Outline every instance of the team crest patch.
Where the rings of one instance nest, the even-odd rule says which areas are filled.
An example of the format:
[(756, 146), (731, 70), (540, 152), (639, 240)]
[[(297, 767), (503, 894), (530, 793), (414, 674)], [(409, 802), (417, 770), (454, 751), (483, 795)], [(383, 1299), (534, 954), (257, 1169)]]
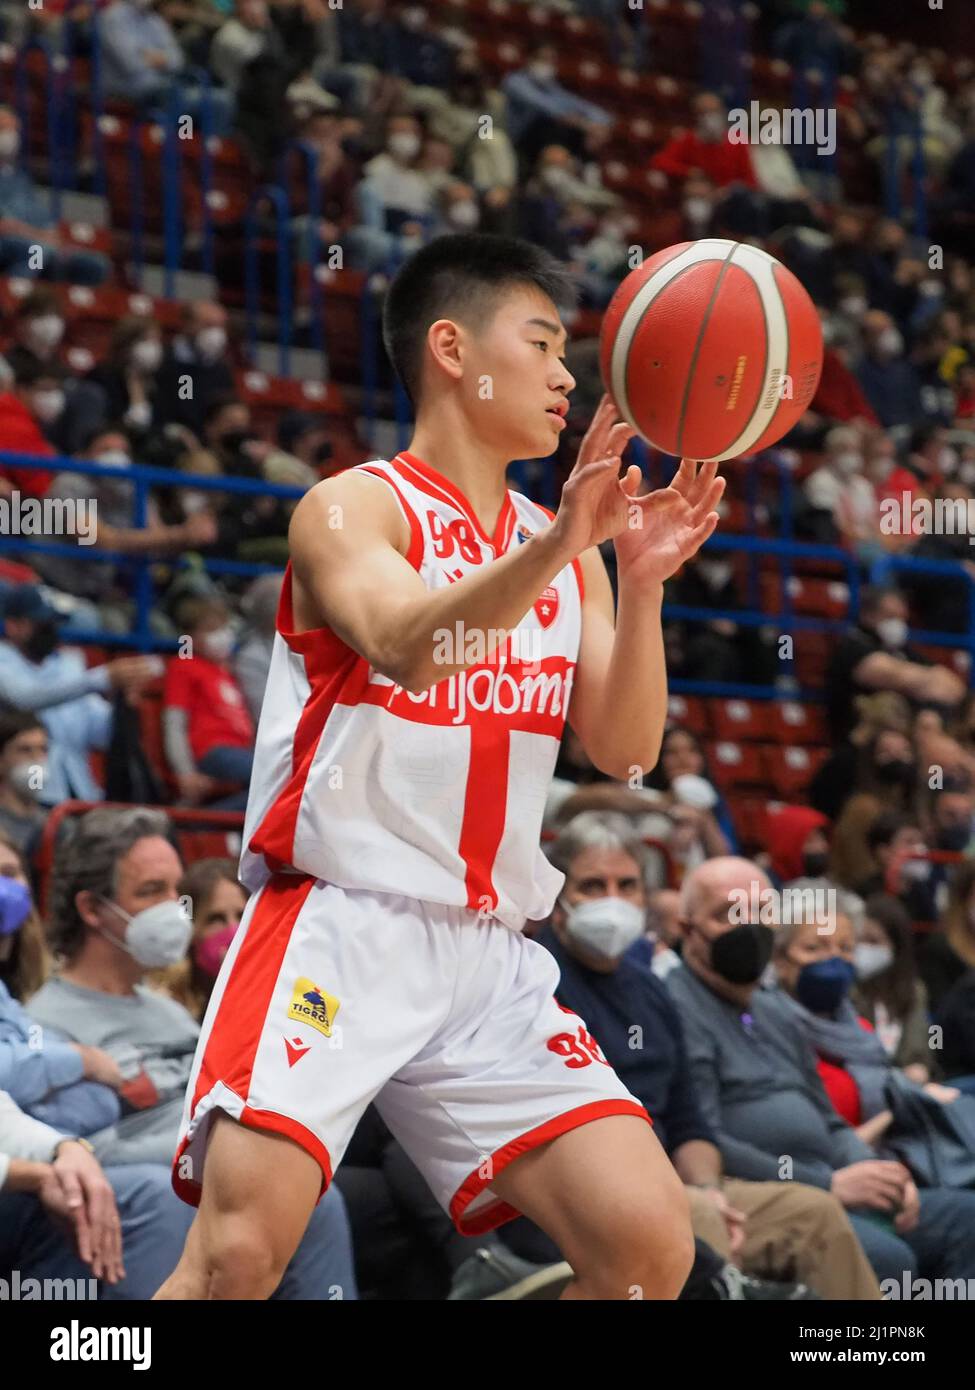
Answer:
[(547, 586), (533, 605), (536, 614), (543, 628), (549, 628), (557, 616), (559, 605), (559, 599), (558, 590), (552, 586)]
[(307, 1024), (327, 1037), (331, 1037), (332, 1026), (340, 1005), (340, 1001), (322, 990), (306, 977), (299, 977), (296, 981), (288, 1014), (289, 1019)]

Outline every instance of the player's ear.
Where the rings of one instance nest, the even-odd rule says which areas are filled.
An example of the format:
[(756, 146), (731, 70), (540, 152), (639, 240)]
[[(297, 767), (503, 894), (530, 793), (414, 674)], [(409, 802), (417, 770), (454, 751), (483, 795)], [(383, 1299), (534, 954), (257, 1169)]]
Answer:
[(464, 336), (463, 331), (455, 321), (448, 319), (441, 319), (434, 322), (427, 331), (427, 346), (437, 366), (455, 380), (459, 380), (463, 371)]

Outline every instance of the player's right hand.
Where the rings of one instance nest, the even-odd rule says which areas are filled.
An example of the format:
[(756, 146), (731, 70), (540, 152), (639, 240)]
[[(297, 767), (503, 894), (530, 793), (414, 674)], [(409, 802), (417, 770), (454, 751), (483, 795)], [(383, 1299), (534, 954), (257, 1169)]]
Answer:
[[(613, 538), (627, 528), (634, 489), (640, 472), (631, 467), (624, 480), (620, 478), (623, 449), (638, 432), (619, 418), (617, 407), (609, 395), (604, 394), (582, 441), (576, 463), (563, 488), (560, 506), (552, 526), (562, 545), (573, 555)], [(678, 505), (683, 501), (675, 490), (663, 489), (657, 496), (659, 506)]]

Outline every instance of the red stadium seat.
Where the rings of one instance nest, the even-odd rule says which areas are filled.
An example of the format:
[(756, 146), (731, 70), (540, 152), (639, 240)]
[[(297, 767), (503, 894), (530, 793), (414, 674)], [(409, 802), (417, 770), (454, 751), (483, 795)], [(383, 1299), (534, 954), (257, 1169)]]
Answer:
[(722, 700), (714, 700), (711, 708), (713, 731), (717, 738), (733, 741), (740, 740), (764, 740), (770, 738), (769, 709), (766, 703), (759, 701), (753, 702), (740, 699)]
[(786, 701), (780, 703), (775, 701), (770, 711), (770, 725), (773, 736), (785, 746), (816, 744), (826, 744), (829, 740), (828, 727), (824, 709), (819, 705)]
[(670, 695), (668, 702), (668, 713), (667, 720), (668, 726), (678, 726), (703, 737), (711, 732), (707, 702), (701, 698)]
[(720, 741), (708, 744), (708, 763), (713, 780), (722, 791), (740, 787), (763, 787), (768, 783), (761, 745)]
[(810, 781), (820, 766), (830, 754), (831, 749), (818, 747), (782, 747), (778, 745), (768, 745), (762, 749), (769, 782), (777, 794), (787, 801), (800, 800), (804, 798)]

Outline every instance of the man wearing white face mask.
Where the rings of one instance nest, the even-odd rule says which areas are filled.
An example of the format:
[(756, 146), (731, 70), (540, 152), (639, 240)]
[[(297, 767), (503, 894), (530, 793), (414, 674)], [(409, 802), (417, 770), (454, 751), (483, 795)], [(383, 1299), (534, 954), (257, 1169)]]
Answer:
[(0, 714), (0, 828), (14, 843), (27, 860), (31, 858), (46, 819), (46, 811), (41, 807), (39, 799), (46, 773), (49, 740), (47, 732), (37, 715), (24, 711), (13, 710)]
[(230, 666), (236, 636), (226, 604), (215, 598), (190, 598), (180, 607), (178, 620), (188, 640), (188, 651), (169, 663), (164, 690), (163, 730), (167, 759), (177, 778), (182, 796), (192, 804), (207, 798), (214, 791), (217, 780), (234, 783), (242, 789), (219, 803), (223, 809), (244, 809), (253, 761), (254, 727), (242, 690)]
[[(118, 1123), (90, 1137), (100, 1160), (119, 1166), (134, 1163), (169, 1164), (175, 1145), (183, 1094), (190, 1074), (199, 1026), (183, 1006), (142, 984), (147, 970), (176, 963), (184, 957), (192, 932), (190, 914), (176, 892), (184, 869), (168, 838), (170, 826), (163, 812), (137, 809), (92, 811), (79, 822), (60, 855), (52, 884), (51, 910), (52, 939), (65, 964), (31, 999), (31, 1017), (78, 1043), (102, 1048), (116, 1059), (124, 1079), (119, 1092), (124, 1113)], [(337, 1188), (322, 1198), (275, 1296), (284, 1299), (327, 1299), (330, 1285), (341, 1285), (344, 1297), (356, 1297), (344, 1203)]]
[(155, 419), (157, 425), (181, 424), (201, 439), (206, 412), (214, 400), (235, 394), (234, 377), (228, 359), (227, 312), (220, 304), (195, 300), (184, 307), (181, 331), (172, 341), (164, 355), (156, 376)]
[[(835, 530), (835, 537), (851, 547), (877, 537), (879, 529), (879, 505), (875, 490), (866, 476), (859, 432), (851, 427), (837, 426), (826, 435), (823, 464), (810, 474), (803, 485), (804, 495), (812, 511), (827, 514)], [(828, 536), (821, 537), (828, 543)]]
[(612, 125), (613, 117), (599, 106), (573, 93), (560, 83), (557, 75), (558, 51), (553, 44), (541, 44), (530, 56), (525, 66), (508, 74), (500, 85), (508, 103), (507, 132), (520, 155), (529, 162), (542, 145), (555, 141), (568, 145), (578, 153), (582, 152), (585, 133)]
[(906, 356), (903, 336), (890, 314), (879, 310), (869, 310), (863, 317), (864, 351), (855, 370), (860, 384), (870, 404), (884, 428), (917, 424), (923, 417), (920, 380), (916, 369)]
[(44, 416), (43, 427), (46, 436), (58, 452), (73, 453), (89, 432), (105, 418), (105, 395), (97, 384), (74, 376), (62, 366), (60, 349), (66, 332), (66, 323), (59, 298), (51, 286), (39, 283), (29, 294), (18, 302), (14, 320), (14, 344), (5, 351), (6, 361), (17, 380), (26, 380), (32, 374), (55, 379), (54, 387), (62, 393), (57, 405), (51, 400)]
[(905, 695), (915, 706), (934, 705), (949, 713), (958, 706), (966, 693), (965, 684), (956, 673), (943, 666), (931, 664), (907, 645), (909, 609), (903, 594), (893, 586), (870, 586), (861, 591), (859, 620), (837, 643), (832, 652), (826, 680), (827, 712), (834, 741), (843, 739), (855, 723), (853, 700), (859, 694), (876, 690), (890, 690)]

